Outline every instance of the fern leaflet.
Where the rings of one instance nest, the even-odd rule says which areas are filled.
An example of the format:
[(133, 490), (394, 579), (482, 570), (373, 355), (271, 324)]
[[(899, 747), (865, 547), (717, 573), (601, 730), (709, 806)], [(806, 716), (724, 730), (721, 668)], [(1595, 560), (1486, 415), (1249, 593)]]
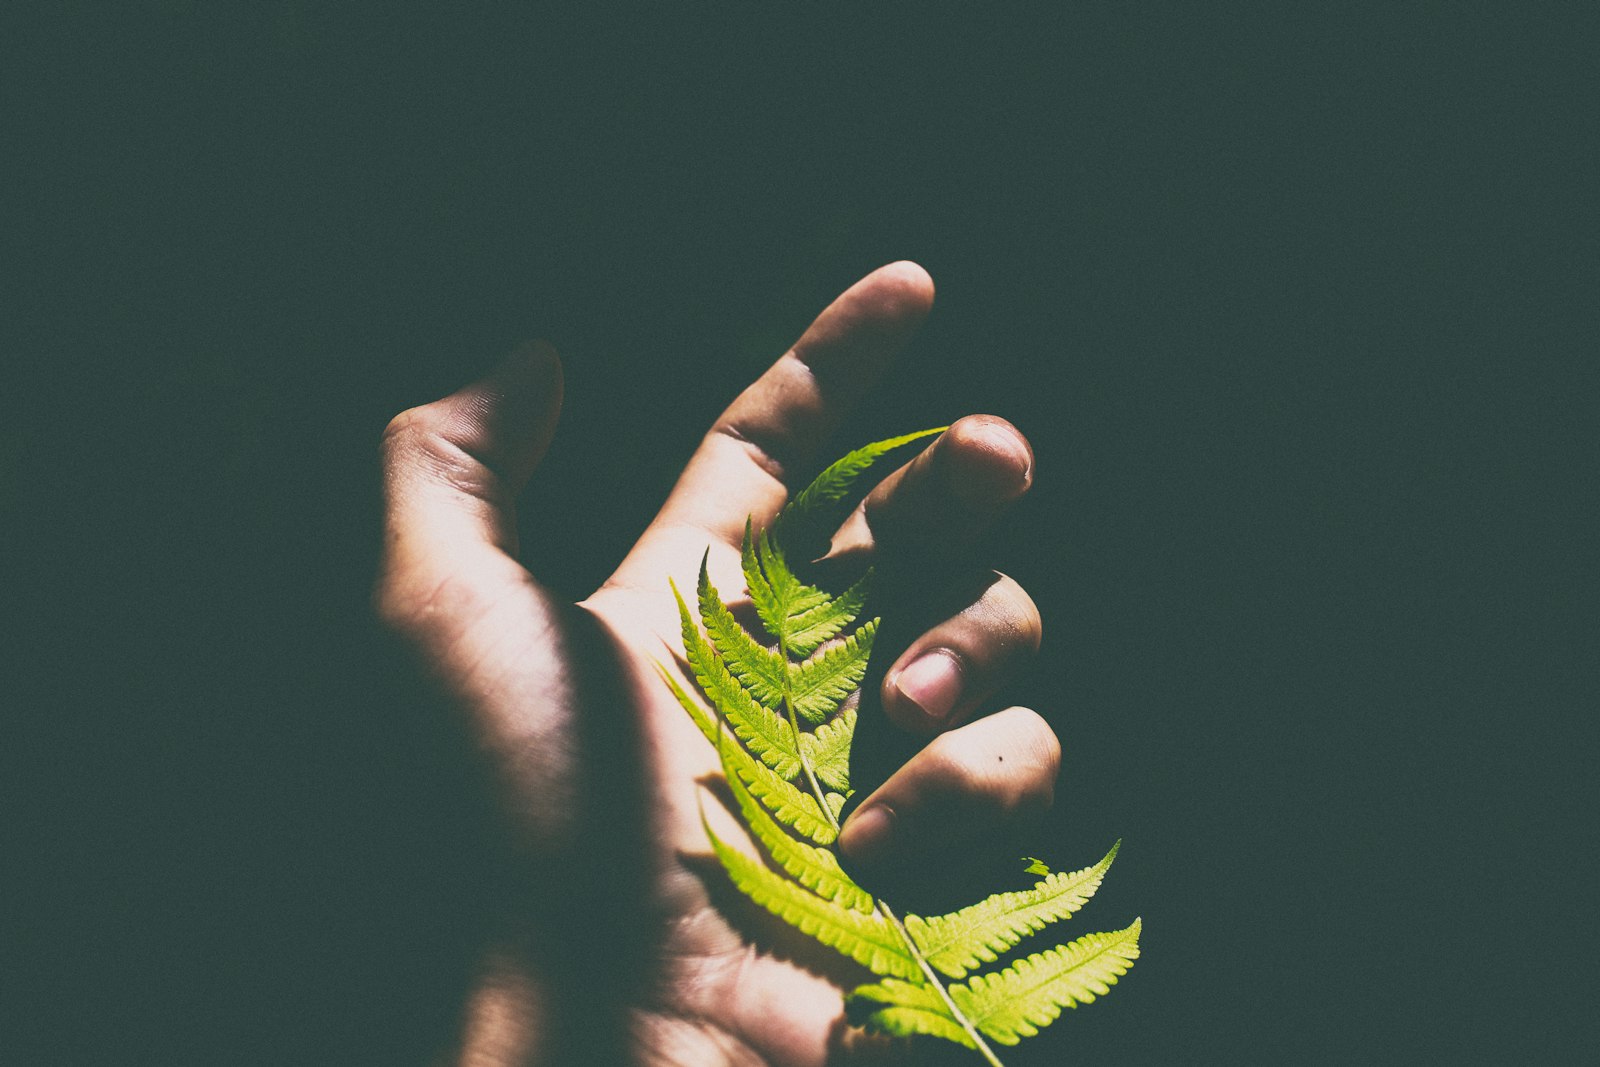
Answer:
[(786, 674), (785, 664), (779, 655), (759, 644), (738, 622), (722, 600), (708, 577), (706, 560), (703, 556), (697, 590), (701, 622), (728, 669), (756, 702), (767, 708), (781, 705)]
[(870, 620), (839, 643), (798, 665), (793, 674), (790, 694), (798, 714), (811, 723), (820, 723), (856, 689), (865, 673), (877, 627), (877, 620)]
[(849, 793), (849, 755), (856, 715), (855, 708), (845, 708), (832, 720), (823, 724), (814, 731), (800, 734), (800, 750), (804, 758), (810, 762), (819, 780), (842, 796)]
[(924, 919), (908, 915), (906, 927), (930, 963), (947, 975), (959, 979), (982, 962), (993, 962), (1027, 935), (1076, 912), (1099, 887), (1120, 846), (1120, 841), (1097, 865), (1076, 872), (1052, 874), (1029, 891), (996, 894), (979, 903), (950, 914)]
[(968, 982), (949, 987), (957, 1006), (989, 1037), (1011, 1046), (1057, 1019), (1062, 1008), (1090, 1003), (1098, 996), (1105, 996), (1138, 956), (1139, 919), (1120, 932), (1086, 934), (1071, 943), (1031, 955), (997, 973), (977, 975)]
[(891, 924), (879, 915), (866, 915), (840, 906), (775, 873), (767, 867), (720, 841), (707, 823), (706, 830), (714, 850), (736, 886), (758, 904), (828, 946), (880, 974), (910, 977), (917, 975), (917, 965)]
[(674, 586), (673, 590), (677, 600), (688, 660), (700, 688), (711, 697), (738, 737), (750, 751), (783, 778), (793, 778), (801, 768), (797, 741), (779, 715), (760, 703), (734, 677), (697, 628), (681, 595)]
[[(724, 760), (732, 765), (738, 778), (775, 818), (817, 845), (830, 845), (838, 838), (837, 811), (825, 815), (816, 798), (803, 792), (738, 746), (731, 746)], [(676, 699), (713, 744), (718, 742), (718, 724), (664, 667), (659, 671)]]
[(864, 914), (872, 914), (874, 910), (873, 898), (847, 877), (831, 851), (798, 841), (783, 831), (770, 813), (758, 803), (730, 765), (725, 747), (722, 752), (725, 776), (745, 822), (772, 858), (801, 884), (827, 899)]

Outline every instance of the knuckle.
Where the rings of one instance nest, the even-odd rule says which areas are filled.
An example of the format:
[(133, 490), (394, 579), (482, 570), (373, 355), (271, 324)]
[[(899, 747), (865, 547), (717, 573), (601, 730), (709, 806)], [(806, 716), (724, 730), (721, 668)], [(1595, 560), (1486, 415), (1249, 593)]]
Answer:
[(424, 408), (414, 407), (405, 410), (394, 416), (385, 427), (381, 437), (380, 447), (387, 456), (414, 446), (426, 433), (424, 426), (429, 421)]
[(963, 787), (971, 781), (975, 769), (972, 748), (960, 736), (960, 730), (937, 735), (925, 748), (920, 757), (924, 776), (931, 786), (947, 791), (962, 791)]
[(1012, 708), (931, 741), (906, 768), (907, 773), (886, 789), (894, 806), (909, 815), (913, 824), (949, 826), (992, 827), (1036, 817), (1052, 806), (1060, 758), (1060, 743), (1044, 719), (1029, 709)]
[(994, 794), (994, 804), (1007, 813), (1036, 811), (1049, 807), (1053, 800), (1054, 786), (1060, 765), (1060, 744), (1052, 728), (1038, 713), (1030, 709), (1014, 707), (998, 713), (989, 720), (989, 744), (974, 747), (974, 759), (980, 763), (971, 776)]
[(468, 495), (482, 497), (490, 493), (495, 482), (492, 471), (469, 449), (470, 441), (464, 438), (453, 412), (444, 400), (408, 409), (393, 417), (386, 426), (380, 441), (380, 453), (384, 467), (392, 475), (408, 470), (423, 475)]
[(430, 404), (405, 410), (393, 417), (385, 427), (380, 440), (380, 457), (384, 467), (393, 473), (408, 467), (429, 471), (448, 471), (453, 465), (449, 448), (441, 432), (440, 417)]
[(959, 613), (930, 631), (922, 645), (942, 644), (958, 651), (963, 662), (971, 666), (978, 690), (986, 693), (1004, 682), (1008, 676), (1019, 670), (1038, 653), (1042, 640), (1042, 619), (1034, 600), (1014, 580), (997, 572), (988, 572), (988, 577)]
[(990, 739), (990, 743), (978, 743), (950, 732), (934, 740), (923, 753), (921, 770), (925, 794), (937, 806), (963, 809), (987, 818), (999, 817), (1033, 805), (1036, 801), (1034, 780), (1040, 776), (1027, 771), (1029, 760), (1019, 761), (1001, 739)]
[(743, 452), (751, 463), (779, 484), (786, 486), (786, 473), (792, 468), (795, 457), (787, 454), (782, 434), (753, 420), (733, 416), (719, 420), (706, 435), (702, 446), (714, 450), (730, 446)]
[(461, 445), (457, 443), (459, 432), (447, 399), (407, 409), (394, 416), (386, 426), (381, 438), (381, 447), (392, 458), (402, 455), (427, 457), (431, 463), (448, 459), (453, 462), (463, 458)]

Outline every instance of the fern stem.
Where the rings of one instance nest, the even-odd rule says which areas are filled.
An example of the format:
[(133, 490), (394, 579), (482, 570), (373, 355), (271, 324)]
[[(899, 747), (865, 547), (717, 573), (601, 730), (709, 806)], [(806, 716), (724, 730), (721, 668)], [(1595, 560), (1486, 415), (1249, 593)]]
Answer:
[(976, 1028), (954, 1002), (945, 986), (917, 947), (897, 915), (884, 901), (875, 899), (878, 912), (892, 925), (923, 972), (929, 983), (936, 991), (953, 1017), (962, 1027), (974, 1044), (976, 1049), (992, 1067), (1005, 1067)]
[(811, 789), (816, 797), (824, 815), (837, 832), (839, 823), (827, 801), (826, 796), (800, 741), (801, 734), (791, 692), (790, 667), (787, 652), (783, 657), (783, 697), (786, 714), (793, 735), (796, 755), (805, 774)]
[[(929, 983), (938, 994), (954, 1020), (958, 1022), (990, 1067), (1005, 1067), (977, 1029), (954, 1002), (945, 986), (913, 940), (899, 918), (886, 902), (874, 897), (875, 909), (893, 928)], [(829, 804), (800, 741), (800, 731), (791, 693), (789, 657), (786, 650), (783, 656), (783, 695), (786, 714), (793, 733), (796, 755), (824, 815), (837, 834), (841, 825)]]

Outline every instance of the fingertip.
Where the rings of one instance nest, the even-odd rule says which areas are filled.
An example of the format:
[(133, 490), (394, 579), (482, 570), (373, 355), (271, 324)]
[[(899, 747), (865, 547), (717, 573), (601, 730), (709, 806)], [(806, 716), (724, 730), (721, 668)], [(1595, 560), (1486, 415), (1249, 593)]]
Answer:
[(919, 328), (931, 310), (934, 294), (933, 280), (922, 267), (906, 260), (880, 267), (856, 282), (824, 310), (793, 348), (793, 353), (825, 380), (851, 382), (855, 392), (863, 391)]
[(1012, 706), (1006, 713), (1018, 714), (1028, 719), (1028, 726), (1021, 731), (1027, 739), (1026, 745), (1031, 748), (1031, 756), (1036, 765), (1042, 769), (1041, 779), (1048, 787), (1043, 806), (1048, 807), (1053, 800), (1055, 783), (1059, 778), (1062, 760), (1062, 747), (1057, 732), (1042, 715), (1030, 708)]
[(564, 385), (563, 367), (557, 351), (551, 343), (542, 339), (534, 339), (523, 343), (516, 348), (479, 384), (500, 387), (496, 390), (503, 395), (514, 396), (523, 395), (540, 397), (548, 402), (553, 395), (555, 404), (559, 404)]
[(1031, 486), (1034, 466), (1034, 454), (1028, 440), (1010, 422), (997, 416), (975, 415), (958, 420), (946, 433), (941, 443), (949, 466), (949, 482), (953, 490), (974, 506), (1006, 503), (1019, 497)]
[(880, 287), (889, 310), (899, 313), (898, 317), (913, 315), (925, 315), (933, 305), (936, 293), (934, 281), (928, 271), (919, 264), (910, 260), (900, 260), (888, 264), (869, 275), (867, 280)]
[(462, 430), (468, 450), (518, 488), (524, 482), (542, 457), (554, 433), (565, 394), (563, 368), (555, 348), (545, 340), (532, 340), (518, 346), (487, 376), (458, 394), (471, 414)]

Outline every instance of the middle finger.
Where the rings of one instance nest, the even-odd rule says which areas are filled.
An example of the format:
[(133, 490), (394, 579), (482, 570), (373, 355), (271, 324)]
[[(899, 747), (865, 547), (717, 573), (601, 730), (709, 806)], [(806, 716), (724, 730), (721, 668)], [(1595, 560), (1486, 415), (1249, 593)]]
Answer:
[(829, 557), (834, 560), (870, 558), (876, 567), (900, 570), (968, 563), (986, 530), (1032, 485), (1034, 455), (1025, 437), (1003, 418), (976, 414), (957, 421), (926, 450), (887, 477), (869, 493), (836, 534)]

